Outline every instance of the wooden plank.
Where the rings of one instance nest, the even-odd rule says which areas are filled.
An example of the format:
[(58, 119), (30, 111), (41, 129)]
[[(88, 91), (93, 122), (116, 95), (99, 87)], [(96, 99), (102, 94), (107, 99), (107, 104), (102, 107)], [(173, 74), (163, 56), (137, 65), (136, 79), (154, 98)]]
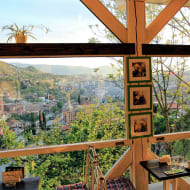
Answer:
[(96, 17), (101, 20), (109, 30), (122, 42), (123, 42), (127, 43), (128, 41), (127, 29), (120, 23), (118, 19), (114, 16), (113, 15), (100, 1), (101, 0), (81, 0), (81, 1)]
[(96, 142), (88, 142), (82, 143), (68, 144), (60, 145), (46, 146), (31, 148), (18, 149), (10, 150), (1, 150), (0, 153), (0, 158), (5, 158), (22, 156), (37, 155), (42, 154), (46, 154), (63, 152), (78, 151), (87, 150), (89, 146), (90, 145), (91, 145), (96, 149), (106, 148), (109, 147), (126, 146), (131, 144), (131, 140), (121, 139), (117, 140), (102, 141)]
[(105, 179), (118, 178), (124, 173), (131, 164), (132, 162), (132, 149), (128, 149), (121, 157), (113, 166), (107, 173), (105, 176)]
[(147, 30), (147, 35), (145, 43), (150, 43), (154, 38), (162, 29), (175, 15), (188, 1), (189, 0), (172, 0), (167, 6), (157, 17), (148, 27)]
[(80, 57), (84, 56), (88, 57), (93, 56), (120, 56), (130, 54), (135, 54), (135, 44), (129, 43), (116, 44), (106, 43), (53, 43), (29, 43), (25, 44), (0, 44), (0, 56), (1, 58), (5, 58), (10, 57), (8, 58), (21, 57), (19, 58), (26, 57)]
[(153, 143), (164, 142), (178, 140), (186, 139), (190, 139), (190, 131), (186, 131), (188, 132), (173, 133), (160, 135), (156, 135), (152, 137), (149, 137), (148, 143), (151, 144)]
[(151, 56), (163, 56), (161, 57), (168, 56), (176, 56), (182, 57), (186, 56), (189, 57), (190, 55), (190, 45), (172, 45), (156, 44), (142, 44), (142, 54), (146, 56), (148, 55)]

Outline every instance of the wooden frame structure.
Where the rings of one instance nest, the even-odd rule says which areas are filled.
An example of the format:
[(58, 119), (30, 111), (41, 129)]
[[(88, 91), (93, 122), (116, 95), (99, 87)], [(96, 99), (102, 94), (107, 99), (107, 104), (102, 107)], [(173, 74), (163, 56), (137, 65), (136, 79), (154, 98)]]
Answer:
[[(29, 57), (33, 58), (38, 57), (78, 57), (109, 56), (124, 56), (124, 65), (126, 65), (126, 57), (131, 55), (136, 56), (190, 56), (190, 46), (178, 45), (152, 45), (148, 44), (160, 31), (168, 22), (189, 0), (172, 0), (154, 21), (146, 29), (145, 16), (145, 0), (126, 0), (127, 4), (127, 12), (128, 28), (126, 29), (104, 6), (99, 0), (81, 0), (81, 2), (101, 20), (116, 36), (122, 43), (120, 44), (0, 44), (0, 58), (24, 58)], [(132, 140), (128, 139), (113, 140), (100, 142), (94, 142), (70, 144), (67, 145), (51, 146), (0, 151), (0, 158), (4, 158), (22, 156), (63, 152), (85, 150), (91, 145), (95, 148), (102, 148), (129, 145), (130, 147), (106, 175), (106, 179), (119, 177), (131, 165), (132, 179), (133, 183), (137, 190), (148, 190), (148, 174), (139, 164), (140, 161), (153, 159), (158, 157), (149, 150), (149, 145), (152, 143), (177, 140), (190, 138), (190, 132), (183, 132), (181, 133), (177, 133), (158, 135), (141, 139), (136, 139)], [(185, 188), (188, 184), (182, 179), (177, 182)], [(166, 189), (168, 188), (166, 184), (164, 184)], [(127, 101), (127, 92), (125, 97)]]

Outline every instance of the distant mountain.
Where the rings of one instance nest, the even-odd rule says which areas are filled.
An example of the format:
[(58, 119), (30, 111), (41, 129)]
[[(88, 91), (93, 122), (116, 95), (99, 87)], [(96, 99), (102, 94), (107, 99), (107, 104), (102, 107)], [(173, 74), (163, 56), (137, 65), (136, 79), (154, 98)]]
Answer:
[(17, 78), (24, 79), (29, 79), (27, 80), (34, 79), (39, 79), (52, 78), (56, 76), (51, 74), (50, 74), (40, 71), (34, 67), (32, 66), (28, 66), (27, 64), (27, 67), (23, 68), (8, 64), (8, 63), (1, 61), (0, 62), (0, 80), (9, 80), (13, 81), (19, 79)]
[[(31, 66), (42, 72), (47, 73), (49, 73), (59, 75), (91, 75), (95, 74), (94, 70), (96, 69), (92, 68), (79, 66), (73, 66), (61, 65), (57, 65), (33, 64), (27, 64), (15, 63), (11, 63), (12, 65), (23, 68), (26, 68)], [(98, 68), (98, 74), (105, 75), (110, 74), (116, 71), (116, 69), (112, 69), (112, 67), (110, 66), (103, 66)]]
[(29, 66), (25, 68), (26, 71), (33, 72), (39, 72), (39, 70), (32, 66)]

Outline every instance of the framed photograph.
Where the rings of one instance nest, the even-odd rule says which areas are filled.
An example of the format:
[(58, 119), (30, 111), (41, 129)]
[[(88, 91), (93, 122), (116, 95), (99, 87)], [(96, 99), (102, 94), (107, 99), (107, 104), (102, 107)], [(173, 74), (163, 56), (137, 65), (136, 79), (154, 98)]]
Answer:
[(152, 136), (153, 135), (152, 120), (152, 112), (148, 112), (144, 113), (139, 113), (129, 114), (128, 122), (129, 130), (129, 137), (130, 139), (144, 137)]
[(135, 111), (148, 110), (152, 110), (152, 85), (140, 85), (142, 86), (134, 85), (130, 85), (132, 86), (128, 86), (128, 111)]
[(128, 57), (127, 60), (127, 82), (130, 83), (135, 83), (148, 82), (152, 82), (152, 76), (151, 61), (151, 57)]

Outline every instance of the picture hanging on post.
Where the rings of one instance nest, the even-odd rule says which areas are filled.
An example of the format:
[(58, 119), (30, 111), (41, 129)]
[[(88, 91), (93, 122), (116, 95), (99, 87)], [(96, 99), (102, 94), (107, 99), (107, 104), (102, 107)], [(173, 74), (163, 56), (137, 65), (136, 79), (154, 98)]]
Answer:
[(152, 112), (147, 112), (145, 113), (139, 113), (129, 114), (128, 122), (129, 130), (129, 137), (130, 139), (135, 138), (146, 137), (151, 136), (153, 135), (152, 124)]
[(152, 78), (151, 61), (151, 57), (128, 57), (127, 60), (127, 82), (130, 83), (150, 82), (152, 82)]
[(136, 85), (130, 85), (132, 86), (128, 86), (128, 111), (135, 111), (148, 110), (152, 110), (152, 85), (140, 85), (142, 86)]

